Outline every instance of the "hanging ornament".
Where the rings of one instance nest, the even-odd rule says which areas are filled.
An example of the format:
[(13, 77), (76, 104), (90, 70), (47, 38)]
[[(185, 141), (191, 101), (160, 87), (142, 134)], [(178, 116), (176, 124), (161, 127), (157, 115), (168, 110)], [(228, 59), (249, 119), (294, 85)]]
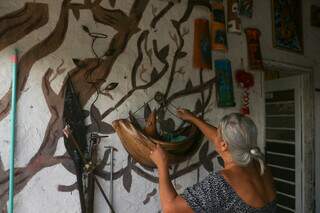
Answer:
[(250, 88), (254, 86), (254, 76), (250, 73), (245, 71), (243, 63), (243, 59), (241, 59), (241, 67), (236, 72), (236, 81), (241, 88), (243, 89), (242, 102), (241, 114), (247, 115), (250, 114), (249, 105), (249, 100), (250, 94), (249, 92)]

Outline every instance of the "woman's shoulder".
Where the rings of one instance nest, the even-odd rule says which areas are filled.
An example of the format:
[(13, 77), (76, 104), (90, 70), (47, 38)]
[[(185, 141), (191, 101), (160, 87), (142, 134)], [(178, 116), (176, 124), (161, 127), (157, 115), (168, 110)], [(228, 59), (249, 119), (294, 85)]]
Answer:
[(232, 192), (223, 178), (219, 172), (219, 171), (212, 172), (205, 178), (200, 182), (190, 187), (186, 188), (183, 194), (181, 195), (193, 209), (197, 212), (216, 212), (217, 210), (226, 209), (226, 206), (233, 203), (232, 197)]
[(238, 169), (240, 170), (234, 169), (236, 170), (222, 170), (221, 175), (225, 180), (225, 181), (229, 186), (230, 190), (234, 192), (233, 194), (246, 204), (255, 208), (259, 208), (264, 206), (274, 200), (276, 196), (274, 192), (272, 181), (272, 176), (267, 169), (262, 177), (258, 171), (252, 172), (250, 170), (242, 169)]
[(217, 170), (219, 171), (214, 171), (209, 174), (206, 178), (204, 182), (206, 182), (208, 187), (209, 190), (210, 188), (210, 194), (216, 196), (214, 197), (222, 202), (233, 202), (231, 201), (235, 198), (234, 195), (235, 195), (233, 190), (230, 185), (226, 180), (223, 174), (225, 172), (222, 170)]
[(184, 192), (185, 193), (192, 194), (204, 197), (208, 197), (211, 199), (222, 199), (229, 195), (230, 188), (228, 184), (220, 173), (219, 171), (214, 171), (209, 173), (203, 180), (197, 183), (192, 186), (186, 188)]

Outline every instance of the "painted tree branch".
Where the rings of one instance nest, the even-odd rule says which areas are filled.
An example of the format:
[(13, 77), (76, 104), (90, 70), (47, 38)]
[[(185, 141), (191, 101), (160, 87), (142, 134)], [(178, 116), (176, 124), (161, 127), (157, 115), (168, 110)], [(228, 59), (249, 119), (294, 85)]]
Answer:
[(137, 47), (138, 55), (136, 60), (132, 69), (131, 76), (131, 80), (132, 88), (135, 88), (137, 86), (136, 81), (138, 69), (139, 65), (140, 66), (143, 59), (142, 48), (142, 44), (143, 42), (147, 37), (149, 33), (149, 31), (145, 30), (140, 35), (137, 42)]
[(196, 6), (202, 6), (206, 8), (211, 12), (212, 9), (211, 8), (210, 1), (204, 0), (188, 0), (188, 5), (186, 10), (184, 14), (179, 21), (181, 23), (186, 22), (189, 18), (193, 10)]
[[(209, 80), (209, 81), (197, 86), (193, 86), (187, 90), (180, 91), (175, 93), (168, 98), (167, 104), (178, 98), (195, 93), (203, 93), (204, 90), (209, 89), (209, 93), (205, 102), (204, 99), (204, 94), (203, 96), (202, 105), (205, 109), (211, 97), (212, 86), (215, 81), (214, 79)], [(158, 178), (148, 173), (143, 169), (137, 166), (133, 163), (128, 162), (128, 166), (122, 170), (124, 171), (123, 175), (129, 174), (131, 170), (135, 171), (138, 175), (143, 177), (153, 182), (157, 182)], [(180, 32), (180, 25), (178, 22), (172, 21), (174, 26), (177, 30), (180, 37), (180, 45), (177, 50), (174, 57), (175, 62), (176, 63), (178, 59), (182, 58), (185, 54), (181, 51), (184, 45), (183, 35)], [(203, 162), (199, 161), (186, 168), (175, 172), (171, 177), (173, 179), (184, 175), (189, 172), (193, 171), (201, 166)], [(166, 55), (168, 51), (164, 48), (159, 52), (156, 41), (153, 41), (155, 55), (161, 62), (165, 62), (161, 55)], [(181, 23), (187, 20), (191, 13), (193, 8), (196, 4), (191, 4), (190, 1), (189, 6), (181, 20)], [(141, 63), (143, 55), (138, 54), (138, 56), (134, 68), (137, 69)], [(143, 39), (148, 33), (144, 32), (145, 34), (140, 35), (138, 42), (138, 51), (141, 50), (140, 44), (142, 43)], [(134, 90), (129, 90), (128, 96), (124, 96), (118, 103), (123, 103), (125, 99), (126, 99), (133, 94)], [(107, 110), (104, 114), (106, 116), (120, 105), (116, 105), (116, 106)], [(175, 70), (175, 64), (171, 70), (171, 80), (173, 81)], [(136, 87), (135, 75), (133, 71), (132, 78), (134, 79), (132, 83), (134, 89), (135, 85)], [(216, 156), (216, 152), (214, 152), (208, 155), (211, 157), (210, 160)], [(126, 181), (131, 180), (131, 176), (129, 177), (123, 177)], [(167, 88), (168, 94), (171, 87), (170, 84)], [(128, 192), (130, 190), (130, 186), (125, 186)], [(110, 177), (108, 172), (105, 178)], [(123, 182), (127, 185), (128, 183)]]
[(168, 82), (164, 96), (166, 100), (168, 96), (173, 82), (174, 77), (176, 70), (176, 65), (183, 47), (184, 47), (184, 40), (182, 36), (180, 31), (180, 27), (182, 22), (178, 22), (172, 21), (172, 23), (176, 23), (177, 24), (173, 24), (177, 32), (179, 39), (179, 44), (175, 52), (175, 53), (172, 64), (169, 78)]
[(174, 6), (174, 3), (170, 1), (169, 1), (167, 5), (154, 17), (150, 24), (151, 29), (152, 28), (155, 28), (160, 19)]
[[(63, 162), (69, 159), (65, 157), (55, 157), (53, 156), (56, 150), (57, 142), (61, 136), (62, 126), (63, 100), (63, 92), (58, 95), (53, 91), (50, 85), (49, 80), (53, 70), (49, 68), (43, 78), (42, 87), (50, 112), (52, 116), (49, 122), (44, 139), (44, 141), (38, 151), (35, 155), (29, 162), (26, 167), (20, 168), (15, 168), (15, 194), (19, 193), (25, 186), (28, 182), (37, 172), (46, 167), (49, 167)], [(6, 203), (8, 196), (8, 189), (9, 173), (7, 170), (4, 177), (0, 179), (0, 203)]]
[(181, 29), (180, 28), (182, 24), (188, 20), (195, 6), (200, 6), (198, 5), (205, 6), (211, 9), (210, 3), (208, 1), (200, 0), (201, 1), (195, 0), (189, 0), (188, 3), (187, 9), (186, 9), (184, 14), (179, 21), (172, 20), (172, 23), (174, 27), (175, 28), (179, 38), (179, 44), (174, 56), (171, 68), (171, 70), (167, 87), (164, 95), (165, 95), (166, 100), (168, 98), (169, 94), (173, 81), (174, 76), (176, 71), (176, 66), (177, 62), (181, 55), (182, 50), (184, 46), (184, 41), (183, 37), (181, 33)]
[(123, 11), (119, 10), (112, 10), (106, 9), (99, 5), (94, 4), (92, 8), (91, 9), (94, 19), (96, 22), (111, 26), (113, 28), (117, 31), (125, 31), (129, 30), (126, 28), (134, 27), (138, 27), (132, 22), (135, 20), (133, 20), (126, 15)]
[(211, 87), (212, 87), (215, 82), (215, 77), (206, 82), (202, 85), (193, 86), (193, 87), (187, 90), (181, 90), (173, 94), (167, 99), (167, 103), (171, 103), (174, 100), (178, 98), (184, 97), (184, 96), (193, 94), (197, 93), (201, 93), (201, 91), (202, 91)]
[[(64, 0), (61, 7), (60, 17), (55, 28), (49, 36), (41, 42), (36, 45), (24, 54), (19, 61), (18, 67), (19, 67), (18, 83), (17, 90), (18, 91), (17, 95), (17, 99), (19, 99), (24, 88), (27, 80), (29, 76), (31, 70), (34, 63), (58, 49), (63, 42), (68, 25), (68, 10), (67, 5), (72, 0)], [(8, 114), (10, 109), (10, 105), (11, 89), (9, 89), (5, 95), (0, 99), (0, 121), (5, 118)]]
[[(164, 65), (161, 71), (152, 79), (147, 83), (146, 84), (137, 86), (135, 80), (132, 80), (132, 85), (136, 86), (134, 87), (125, 95), (112, 107), (111, 107), (102, 114), (103, 119), (124, 103), (132, 94), (138, 90), (145, 89), (149, 88), (161, 79), (167, 71), (169, 67), (169, 65), (166, 59), (166, 56), (160, 56), (158, 52), (157, 51), (157, 44), (155, 40), (154, 39), (153, 45), (154, 43), (154, 48), (155, 54), (158, 58)], [(137, 73), (137, 70), (142, 60), (142, 55), (138, 53), (138, 56), (134, 65), (132, 73)], [(146, 34), (146, 30), (145, 32), (141, 34), (139, 39), (138, 40), (138, 45), (141, 46), (137, 49), (141, 51), (142, 39)], [(132, 76), (132, 79), (136, 79), (136, 76)]]
[(41, 3), (26, 3), (23, 8), (8, 14), (0, 18), (0, 51), (12, 44), (21, 39), (27, 35), (31, 32), (45, 25), (48, 21), (48, 5)]

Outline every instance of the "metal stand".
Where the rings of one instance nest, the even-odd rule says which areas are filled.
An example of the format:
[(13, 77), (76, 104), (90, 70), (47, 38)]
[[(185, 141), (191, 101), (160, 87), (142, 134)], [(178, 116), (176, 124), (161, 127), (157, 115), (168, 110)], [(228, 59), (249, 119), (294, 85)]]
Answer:
[(113, 147), (109, 146), (108, 147), (104, 147), (110, 149), (110, 181), (109, 196), (110, 204), (111, 202), (110, 209), (112, 213), (111, 205), (112, 206), (113, 204), (113, 165), (114, 167), (113, 162), (113, 156), (115, 150), (117, 150)]

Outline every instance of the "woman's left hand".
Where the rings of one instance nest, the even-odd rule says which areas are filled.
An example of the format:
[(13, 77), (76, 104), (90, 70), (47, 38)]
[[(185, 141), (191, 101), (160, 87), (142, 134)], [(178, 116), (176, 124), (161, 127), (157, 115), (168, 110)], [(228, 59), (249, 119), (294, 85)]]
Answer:
[(159, 168), (167, 167), (168, 165), (168, 159), (166, 151), (162, 149), (160, 145), (158, 144), (157, 144), (155, 149), (150, 152), (150, 156), (149, 156), (151, 160), (155, 163), (159, 170)]

